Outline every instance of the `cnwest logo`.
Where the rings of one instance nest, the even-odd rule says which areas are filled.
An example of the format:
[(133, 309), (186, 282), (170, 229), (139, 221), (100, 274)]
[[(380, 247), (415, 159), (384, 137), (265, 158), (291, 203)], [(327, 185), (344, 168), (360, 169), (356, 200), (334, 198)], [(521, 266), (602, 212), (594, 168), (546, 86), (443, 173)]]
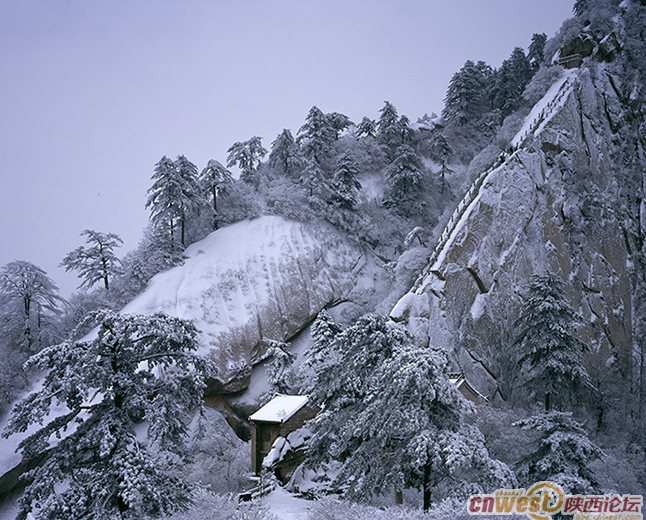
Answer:
[(566, 495), (558, 484), (551, 482), (539, 482), (527, 489), (501, 489), (490, 495), (477, 494), (470, 497), (467, 504), (467, 510), (470, 515), (507, 515), (516, 514), (525, 515), (534, 520), (551, 520), (553, 514), (574, 515), (574, 520), (584, 520), (588, 519), (603, 520), (643, 520), (641, 513), (644, 498), (640, 495), (594, 495), (589, 496), (575, 495)]

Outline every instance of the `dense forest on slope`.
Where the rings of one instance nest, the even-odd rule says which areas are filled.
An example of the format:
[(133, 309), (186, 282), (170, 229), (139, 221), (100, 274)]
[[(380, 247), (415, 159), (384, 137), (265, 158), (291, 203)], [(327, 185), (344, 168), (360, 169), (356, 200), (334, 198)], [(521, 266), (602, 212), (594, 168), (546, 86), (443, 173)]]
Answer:
[[(62, 267), (79, 273), (80, 289), (65, 302), (46, 272), (24, 260), (0, 267), (0, 411), (8, 413), (17, 396), (43, 377), (42, 389), (16, 407), (6, 432), (20, 434), (59, 404), (71, 410), (22, 443), (23, 456), (34, 460), (50, 449), (21, 500), (22, 517), (35, 507), (41, 518), (64, 518), (68, 511), (91, 518), (165, 516), (185, 519), (250, 514), (272, 518), (263, 508), (237, 509), (223, 494), (242, 490), (249, 457), (247, 414), (277, 394), (307, 393), (323, 410), (309, 425), (309, 457), (289, 487), (316, 498), (339, 493), (348, 501), (315, 507), (308, 518), (362, 518), (379, 514), (369, 506), (389, 505), (393, 492), (436, 518), (460, 518), (469, 494), (554, 480), (570, 494), (643, 493), (646, 488), (646, 261), (644, 257), (646, 142), (646, 6), (640, 0), (576, 0), (573, 16), (552, 39), (537, 33), (498, 67), (468, 60), (449, 82), (442, 114), (423, 115), (414, 122), (386, 100), (375, 117), (352, 122), (346, 115), (312, 107), (299, 130), (284, 129), (266, 148), (258, 135), (230, 145), (228, 156), (199, 167), (184, 156), (162, 157), (154, 167), (146, 201), (151, 221), (136, 249), (118, 258), (118, 235), (86, 229), (80, 246), (62, 259)], [(244, 263), (228, 249), (245, 220), (257, 221), (258, 258), (225, 281), (197, 272), (197, 281), (213, 283), (209, 298), (225, 300), (240, 287), (254, 287), (249, 265), (274, 274), (292, 268), (308, 297), (306, 309), (290, 310), (289, 278), (275, 282), (268, 300), (292, 320), (270, 330), (258, 294), (252, 303), (258, 319), (247, 350), (226, 358), (208, 352), (224, 346), (199, 344), (205, 336), (194, 323), (210, 324), (206, 311), (196, 312), (192, 322), (158, 313), (166, 306), (150, 281), (189, 276), (188, 271), (230, 269)], [(447, 378), (453, 372), (464, 372), (490, 400), (476, 407), (467, 402)], [(50, 438), (78, 418), (82, 425), (53, 448)], [(261, 392), (249, 399), (258, 376), (254, 365), (262, 366), (267, 380)], [(308, 245), (313, 241), (343, 252), (318, 264), (326, 252)], [(152, 316), (117, 314), (122, 308), (149, 309)], [(276, 241), (281, 255), (295, 258), (275, 269)], [(421, 512), (398, 510), (402, 518), (418, 518)], [(337, 279), (328, 273), (342, 267), (347, 273)], [(0, 493), (8, 493), (14, 484), (6, 479)], [(206, 388), (206, 410), (197, 402)], [(210, 255), (234, 261), (218, 264)], [(150, 427), (142, 440), (141, 422)], [(51, 494), (63, 482), (69, 489)], [(187, 307), (207, 305), (200, 298)]]

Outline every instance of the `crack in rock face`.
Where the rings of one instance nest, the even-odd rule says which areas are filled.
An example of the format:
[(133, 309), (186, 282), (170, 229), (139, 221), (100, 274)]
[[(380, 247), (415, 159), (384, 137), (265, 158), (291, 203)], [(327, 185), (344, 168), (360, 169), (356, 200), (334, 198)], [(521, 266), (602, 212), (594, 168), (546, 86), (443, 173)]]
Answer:
[(416, 283), (414, 291), (404, 296), (393, 308), (390, 317), (407, 325), (419, 344), (447, 347), (466, 375), (486, 394), (494, 395), (499, 388), (504, 363), (501, 358), (508, 356), (512, 325), (518, 315), (522, 293), (532, 274), (550, 271), (558, 274), (567, 284), (568, 299), (583, 316), (586, 324), (577, 334), (592, 348), (627, 363), (631, 349), (631, 308), (627, 245), (617, 218), (608, 218), (599, 202), (613, 189), (616, 166), (613, 162), (613, 137), (622, 105), (608, 75), (601, 67), (594, 77), (588, 70), (577, 71), (567, 92), (547, 115), (534, 134), (528, 133), (517, 150), (487, 176), (471, 209), (437, 257), (438, 261), (427, 269)]

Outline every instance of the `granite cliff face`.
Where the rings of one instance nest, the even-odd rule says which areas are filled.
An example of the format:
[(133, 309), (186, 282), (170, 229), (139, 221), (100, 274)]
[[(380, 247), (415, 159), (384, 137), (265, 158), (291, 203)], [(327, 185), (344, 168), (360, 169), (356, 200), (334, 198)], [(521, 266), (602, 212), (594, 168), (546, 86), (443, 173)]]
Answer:
[(619, 127), (624, 110), (617, 79), (602, 64), (589, 69), (567, 71), (532, 111), (508, 152), (500, 157), (496, 167), (481, 176), (467, 195), (443, 235), (429, 264), (411, 291), (398, 302), (390, 314), (394, 319), (407, 325), (421, 345), (447, 346), (454, 354), (454, 359), (485, 394), (506, 397), (510, 389), (506, 376), (513, 362), (509, 354), (512, 325), (518, 314), (521, 294), (532, 274), (547, 271), (558, 273), (567, 284), (568, 298), (584, 317), (585, 325), (578, 333), (592, 348), (590, 362), (593, 366), (599, 360), (628, 377), (632, 343), (633, 303), (631, 297), (631, 277), (632, 267), (629, 228), (639, 226), (639, 221), (622, 202), (626, 184), (622, 171), (626, 162), (621, 156)]
[(186, 261), (182, 265), (155, 276), (145, 291), (123, 309), (122, 313), (149, 314), (157, 312), (194, 320), (199, 332), (200, 353), (214, 360), (219, 369), (218, 374), (211, 374), (209, 393), (239, 391), (249, 384), (250, 368), (267, 357), (269, 345), (266, 340), (285, 341), (309, 323), (325, 305), (348, 299), (360, 306), (370, 299), (376, 270), (375, 259), (330, 226), (322, 224), (303, 224), (276, 217), (266, 216), (254, 220), (240, 222), (215, 232), (185, 250)]

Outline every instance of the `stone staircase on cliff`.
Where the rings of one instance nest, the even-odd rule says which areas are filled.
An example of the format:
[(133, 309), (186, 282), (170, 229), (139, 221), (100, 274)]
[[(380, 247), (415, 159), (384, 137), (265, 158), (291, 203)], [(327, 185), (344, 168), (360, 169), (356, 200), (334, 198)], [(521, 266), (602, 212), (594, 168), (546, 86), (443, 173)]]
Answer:
[(418, 292), (428, 274), (436, 270), (436, 265), (454, 235), (477, 198), (483, 185), (491, 173), (498, 169), (506, 162), (520, 149), (524, 147), (530, 137), (535, 136), (542, 130), (541, 126), (549, 120), (563, 103), (567, 95), (571, 92), (576, 80), (576, 74), (572, 71), (568, 71), (561, 80), (557, 82), (536, 106), (529, 115), (520, 131), (511, 142), (509, 149), (500, 154), (492, 167), (478, 175), (467, 192), (457, 206), (446, 225), (435, 247), (427, 265), (418, 277), (412, 288), (412, 292)]

